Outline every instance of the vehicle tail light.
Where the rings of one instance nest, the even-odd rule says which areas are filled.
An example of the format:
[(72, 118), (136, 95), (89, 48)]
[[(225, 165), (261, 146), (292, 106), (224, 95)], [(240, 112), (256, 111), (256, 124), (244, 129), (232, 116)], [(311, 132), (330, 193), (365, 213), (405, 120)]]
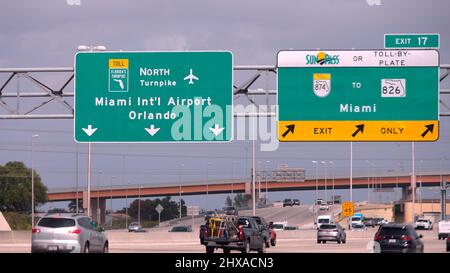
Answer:
[(244, 235), (243, 226), (239, 226), (239, 240), (243, 240), (244, 239)]
[(40, 229), (36, 228), (32, 228), (32, 233), (40, 233)]
[(385, 237), (378, 234), (380, 233), (376, 233), (374, 239), (374, 241), (378, 241), (378, 242), (383, 240), (384, 238)]
[(77, 235), (81, 234), (81, 230), (80, 229), (77, 229), (69, 231), (70, 234), (77, 234)]
[(407, 235), (403, 235), (401, 238), (402, 241), (412, 241), (412, 237), (411, 237)]

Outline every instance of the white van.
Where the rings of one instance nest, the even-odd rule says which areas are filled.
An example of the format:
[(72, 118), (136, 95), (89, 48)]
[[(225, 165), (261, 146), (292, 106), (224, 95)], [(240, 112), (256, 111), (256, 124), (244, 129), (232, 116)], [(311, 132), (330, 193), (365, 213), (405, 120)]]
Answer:
[(450, 237), (450, 220), (441, 220), (438, 224), (438, 238), (439, 240), (444, 239), (448, 237)]
[(319, 229), (322, 224), (328, 224), (332, 223), (332, 219), (331, 215), (320, 215), (322, 216), (318, 216), (315, 225), (316, 223), (317, 229)]

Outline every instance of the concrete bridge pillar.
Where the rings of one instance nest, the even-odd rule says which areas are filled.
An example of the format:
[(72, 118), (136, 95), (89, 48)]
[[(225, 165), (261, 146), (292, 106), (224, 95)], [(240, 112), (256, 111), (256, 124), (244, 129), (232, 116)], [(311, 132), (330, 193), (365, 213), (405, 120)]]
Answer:
[(411, 201), (412, 199), (412, 187), (410, 186), (404, 186), (406, 187), (401, 187), (402, 193), (402, 201)]
[(105, 224), (106, 212), (106, 199), (104, 198), (91, 198), (91, 211), (92, 219), (98, 223), (99, 225), (103, 225)]

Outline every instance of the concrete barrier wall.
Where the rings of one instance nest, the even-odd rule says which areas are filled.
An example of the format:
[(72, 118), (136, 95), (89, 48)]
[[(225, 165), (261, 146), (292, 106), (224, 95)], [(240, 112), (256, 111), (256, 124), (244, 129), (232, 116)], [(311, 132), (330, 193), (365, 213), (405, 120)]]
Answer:
[(9, 243), (21, 244), (24, 243), (31, 243), (31, 231), (0, 231), (0, 243), (6, 244)]
[(8, 223), (1, 212), (0, 213), (0, 231), (11, 231), (11, 229)]

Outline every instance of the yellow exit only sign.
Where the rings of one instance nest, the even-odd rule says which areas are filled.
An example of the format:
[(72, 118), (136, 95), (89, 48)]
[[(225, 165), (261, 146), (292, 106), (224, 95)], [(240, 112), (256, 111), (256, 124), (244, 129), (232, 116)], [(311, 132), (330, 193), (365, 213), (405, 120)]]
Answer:
[(354, 213), (354, 204), (351, 202), (344, 202), (342, 205), (342, 216), (345, 217), (351, 217)]

